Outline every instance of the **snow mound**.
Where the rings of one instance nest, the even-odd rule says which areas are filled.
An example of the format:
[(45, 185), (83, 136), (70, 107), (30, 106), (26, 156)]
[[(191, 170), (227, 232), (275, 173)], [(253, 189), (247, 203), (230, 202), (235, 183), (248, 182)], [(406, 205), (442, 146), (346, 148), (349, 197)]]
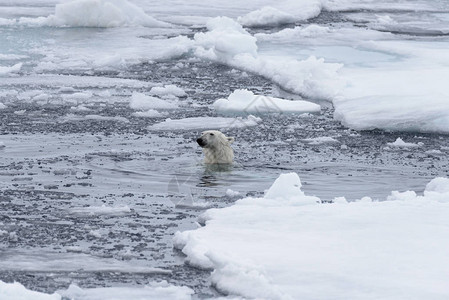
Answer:
[(428, 184), (423, 196), (417, 196), (415, 192), (393, 192), (387, 201), (377, 202), (366, 196), (360, 201), (348, 203), (343, 197), (336, 198), (336, 203), (319, 203), (319, 198), (305, 196), (301, 189), (301, 183), (296, 173), (281, 174), (263, 198), (246, 198), (238, 201), (231, 207), (207, 210), (202, 217), (206, 225), (195, 230), (177, 232), (174, 238), (175, 247), (181, 249), (187, 257), (187, 262), (198, 267), (212, 269), (211, 280), (213, 285), (222, 292), (249, 298), (278, 299), (328, 299), (337, 297), (344, 299), (414, 299), (448, 298), (449, 292), (446, 279), (449, 275), (449, 264), (445, 263), (449, 249), (449, 242), (447, 238), (449, 225), (449, 178), (436, 178)]
[(155, 97), (146, 95), (142, 93), (134, 92), (132, 95), (130, 102), (130, 108), (137, 110), (163, 109), (166, 110), (174, 109), (178, 108), (178, 104), (174, 101), (165, 100)]
[[(158, 20), (146, 14), (142, 9), (131, 3), (125, 0), (76, 0), (69, 2), (55, 5), (55, 14), (45, 18), (39, 18), (34, 21), (37, 25), (58, 26), (81, 27), (110, 27), (133, 26), (160, 27), (170, 27), (170, 24)], [(31, 20), (26, 18), (22, 18), (21, 23), (31, 22)]]
[(171, 119), (169, 118), (164, 121), (160, 123), (155, 124), (149, 127), (149, 130), (194, 130), (215, 129), (238, 128), (243, 128), (248, 127), (255, 126), (262, 121), (260, 118), (250, 115), (246, 118), (239, 117), (235, 118), (215, 117), (196, 117), (181, 119)]
[(236, 112), (259, 113), (268, 113), (272, 112), (277, 113), (288, 113), (292, 112), (299, 113), (306, 113), (319, 112), (321, 108), (319, 105), (310, 102), (298, 100), (294, 101), (260, 95), (256, 95), (252, 92), (247, 90), (236, 90), (226, 99), (219, 99), (214, 102), (214, 109), (220, 112)]
[(237, 18), (238, 22), (244, 26), (250, 27), (271, 26), (279, 25), (283, 24), (294, 23), (296, 20), (295, 16), (277, 9), (269, 6), (266, 6), (258, 10), (249, 13), (244, 16)]

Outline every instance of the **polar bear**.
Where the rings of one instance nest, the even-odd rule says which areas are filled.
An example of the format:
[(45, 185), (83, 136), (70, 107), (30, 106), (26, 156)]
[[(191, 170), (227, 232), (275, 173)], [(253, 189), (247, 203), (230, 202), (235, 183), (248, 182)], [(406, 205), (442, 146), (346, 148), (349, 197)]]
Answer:
[(234, 137), (226, 137), (222, 132), (214, 130), (203, 131), (201, 136), (197, 139), (197, 143), (203, 148), (204, 155), (205, 153), (204, 163), (209, 164), (231, 164), (233, 160), (234, 156), (233, 150), (230, 145), (234, 142)]

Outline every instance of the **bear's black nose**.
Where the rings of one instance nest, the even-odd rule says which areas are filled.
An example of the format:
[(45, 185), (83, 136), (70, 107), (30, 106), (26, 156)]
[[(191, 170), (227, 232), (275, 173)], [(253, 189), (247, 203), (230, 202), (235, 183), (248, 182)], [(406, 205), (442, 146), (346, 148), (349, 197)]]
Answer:
[(206, 144), (202, 138), (199, 138), (196, 140), (198, 144), (202, 147), (204, 147)]

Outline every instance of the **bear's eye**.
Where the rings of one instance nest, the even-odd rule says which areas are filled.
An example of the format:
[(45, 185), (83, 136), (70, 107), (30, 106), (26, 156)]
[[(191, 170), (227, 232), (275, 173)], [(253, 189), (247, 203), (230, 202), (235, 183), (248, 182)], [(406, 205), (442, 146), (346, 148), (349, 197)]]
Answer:
[(214, 134), (212, 133), (209, 134), (212, 136), (214, 136)]

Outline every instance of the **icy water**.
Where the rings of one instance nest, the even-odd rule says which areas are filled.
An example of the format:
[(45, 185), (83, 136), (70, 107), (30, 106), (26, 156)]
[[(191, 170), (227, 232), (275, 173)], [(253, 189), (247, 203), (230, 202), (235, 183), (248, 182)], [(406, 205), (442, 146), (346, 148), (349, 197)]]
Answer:
[[(172, 248), (172, 239), (174, 232), (196, 228), (198, 216), (207, 208), (226, 206), (245, 196), (260, 196), (282, 172), (295, 172), (300, 175), (305, 193), (329, 201), (339, 196), (354, 200), (367, 196), (383, 201), (392, 190), (421, 192), (428, 181), (438, 176), (449, 176), (447, 134), (351, 130), (334, 119), (332, 104), (321, 101), (322, 113), (301, 115), (279, 113), (263, 116), (261, 123), (253, 127), (223, 128), (227, 135), (235, 137), (234, 149), (236, 158), (234, 166), (225, 169), (207, 167), (201, 163), (202, 153), (195, 140), (202, 130), (154, 130), (149, 126), (167, 119), (218, 115), (210, 106), (217, 98), (225, 98), (236, 89), (247, 88), (257, 93), (295, 99), (301, 96), (288, 93), (267, 79), (214, 62), (205, 61), (183, 54), (175, 58), (165, 59), (153, 53), (140, 55), (138, 60), (125, 49), (119, 49), (116, 59), (113, 49), (122, 34), (124, 38), (129, 30), (119, 29), (0, 27), (2, 38), (1, 50), (7, 54), (12, 49), (21, 49), (5, 60), (14, 63), (20, 61), (23, 65), (18, 75), (0, 77), (0, 99), (6, 106), (0, 113), (0, 280), (7, 282), (18, 281), (30, 289), (50, 293), (74, 283), (82, 287), (121, 286), (138, 286), (152, 281), (165, 280), (173, 284), (191, 287), (199, 298), (219, 295), (209, 284), (209, 271), (197, 269), (184, 264), (183, 255)], [(155, 118), (138, 118), (128, 104), (133, 92), (147, 92), (156, 83), (173, 84), (185, 90), (187, 95), (179, 99), (180, 107)], [(364, 15), (366, 11), (325, 12), (309, 23), (330, 24), (336, 22), (351, 23), (349, 17)], [(157, 35), (176, 36), (187, 28), (160, 32), (142, 31), (137, 49), (146, 49)], [(402, 148), (388, 146), (399, 137), (418, 146)], [(413, 36), (445, 35), (429, 29), (429, 32), (405, 32)], [(105, 62), (98, 62), (98, 52), (111, 56)], [(268, 32), (280, 29), (259, 28), (253, 32)], [(94, 45), (97, 34), (102, 38), (101, 45)], [(65, 55), (69, 48), (78, 55)], [(240, 193), (234, 197), (227, 189)], [(334, 139), (320, 142), (322, 137)], [(378, 60), (387, 59), (379, 54)], [(205, 31), (203, 27), (192, 31)]]

